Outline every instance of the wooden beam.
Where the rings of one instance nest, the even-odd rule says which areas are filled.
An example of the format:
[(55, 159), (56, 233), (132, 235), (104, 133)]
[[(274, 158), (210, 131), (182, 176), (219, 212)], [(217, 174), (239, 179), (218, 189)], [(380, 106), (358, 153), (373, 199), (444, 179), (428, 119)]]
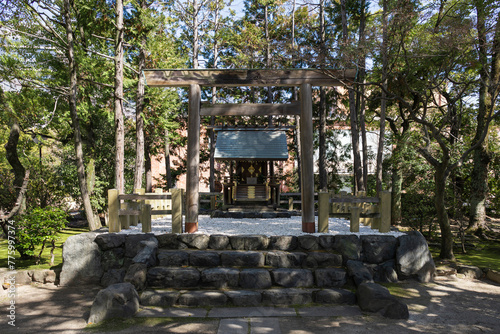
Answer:
[(189, 69), (169, 70), (150, 69), (142, 71), (147, 85), (151, 87), (187, 87), (194, 84), (202, 86), (221, 87), (260, 86), (299, 86), (305, 83), (315, 86), (339, 86), (348, 84), (353, 81), (357, 70), (349, 69), (342, 70), (326, 69), (291, 69), (281, 70), (259, 69)]
[(247, 103), (241, 104), (202, 104), (201, 112), (201, 116), (256, 116), (279, 115), (300, 115), (300, 105), (297, 101), (293, 103), (285, 104), (270, 104), (272, 103), (254, 104)]

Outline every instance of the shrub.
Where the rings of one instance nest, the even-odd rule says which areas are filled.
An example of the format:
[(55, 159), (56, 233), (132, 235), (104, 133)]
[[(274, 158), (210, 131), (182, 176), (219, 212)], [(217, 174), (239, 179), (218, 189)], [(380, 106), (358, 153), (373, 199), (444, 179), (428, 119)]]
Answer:
[[(26, 214), (16, 217), (16, 249), (20, 254), (22, 258), (35, 258), (38, 265), (43, 251), (48, 242), (52, 245), (52, 254), (55, 247), (55, 242), (57, 238), (56, 234), (65, 227), (66, 221), (66, 213), (61, 209), (53, 207), (47, 207), (43, 208), (35, 208)], [(41, 245), (41, 249), (38, 255), (35, 252), (36, 247)]]

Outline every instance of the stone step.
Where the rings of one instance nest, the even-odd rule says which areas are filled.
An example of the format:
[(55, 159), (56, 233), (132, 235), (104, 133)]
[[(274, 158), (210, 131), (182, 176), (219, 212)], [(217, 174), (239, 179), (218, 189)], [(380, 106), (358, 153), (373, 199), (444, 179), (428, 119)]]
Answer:
[(354, 305), (356, 302), (356, 295), (352, 292), (347, 290), (330, 288), (326, 289), (272, 288), (274, 289), (242, 290), (196, 290), (192, 291), (180, 290), (146, 290), (140, 294), (140, 305), (147, 307), (161, 307), (163, 308), (176, 306), (183, 307), (213, 307), (236, 306), (280, 306), (301, 305), (314, 303), (321, 304), (339, 304)]
[(158, 266), (179, 267), (193, 266), (198, 267), (235, 267), (258, 268), (262, 267), (283, 268), (317, 268), (340, 267), (343, 261), (342, 255), (330, 252), (307, 252), (267, 251), (235, 251), (227, 250), (223, 251), (217, 250), (179, 250), (159, 249), (157, 255), (157, 262)]
[[(146, 286), (153, 288), (166, 288), (185, 289), (206, 288), (227, 289), (225, 288), (260, 289), (270, 289), (272, 286), (284, 288), (310, 288), (314, 287), (321, 288), (339, 288), (344, 286), (347, 282), (347, 274), (345, 269), (341, 268), (322, 268), (312, 269), (290, 268), (244, 268), (220, 267), (209, 268), (189, 267), (170, 267), (158, 266), (149, 268), (145, 274), (145, 268), (139, 269), (143, 271), (138, 276), (146, 276)], [(132, 273), (131, 276), (137, 276)]]

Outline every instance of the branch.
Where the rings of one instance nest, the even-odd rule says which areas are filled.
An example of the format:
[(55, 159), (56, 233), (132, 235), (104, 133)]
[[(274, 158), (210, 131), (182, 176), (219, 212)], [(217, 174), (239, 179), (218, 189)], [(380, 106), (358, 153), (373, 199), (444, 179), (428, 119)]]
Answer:
[(24, 179), (14, 207), (9, 213), (10, 214), (0, 216), (0, 220), (3, 226), (5, 222), (9, 220), (15, 215), (16, 215), (21, 207), (28, 184), (30, 172), (30, 170), (26, 170)]

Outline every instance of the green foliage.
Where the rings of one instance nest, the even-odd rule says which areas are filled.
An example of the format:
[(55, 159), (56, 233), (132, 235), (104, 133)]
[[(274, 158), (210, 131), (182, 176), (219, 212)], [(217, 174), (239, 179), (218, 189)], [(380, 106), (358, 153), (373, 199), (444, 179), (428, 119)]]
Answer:
[[(15, 245), (16, 249), (21, 255), (22, 258), (31, 257), (39, 260), (43, 251), (45, 244), (49, 242), (54, 244), (57, 238), (57, 233), (65, 227), (66, 223), (66, 213), (61, 209), (53, 207), (47, 207), (45, 208), (34, 208), (28, 213), (23, 215), (17, 216), (15, 220), (16, 234), (16, 241)], [(42, 245), (42, 249), (39, 254), (35, 254), (35, 247)]]

